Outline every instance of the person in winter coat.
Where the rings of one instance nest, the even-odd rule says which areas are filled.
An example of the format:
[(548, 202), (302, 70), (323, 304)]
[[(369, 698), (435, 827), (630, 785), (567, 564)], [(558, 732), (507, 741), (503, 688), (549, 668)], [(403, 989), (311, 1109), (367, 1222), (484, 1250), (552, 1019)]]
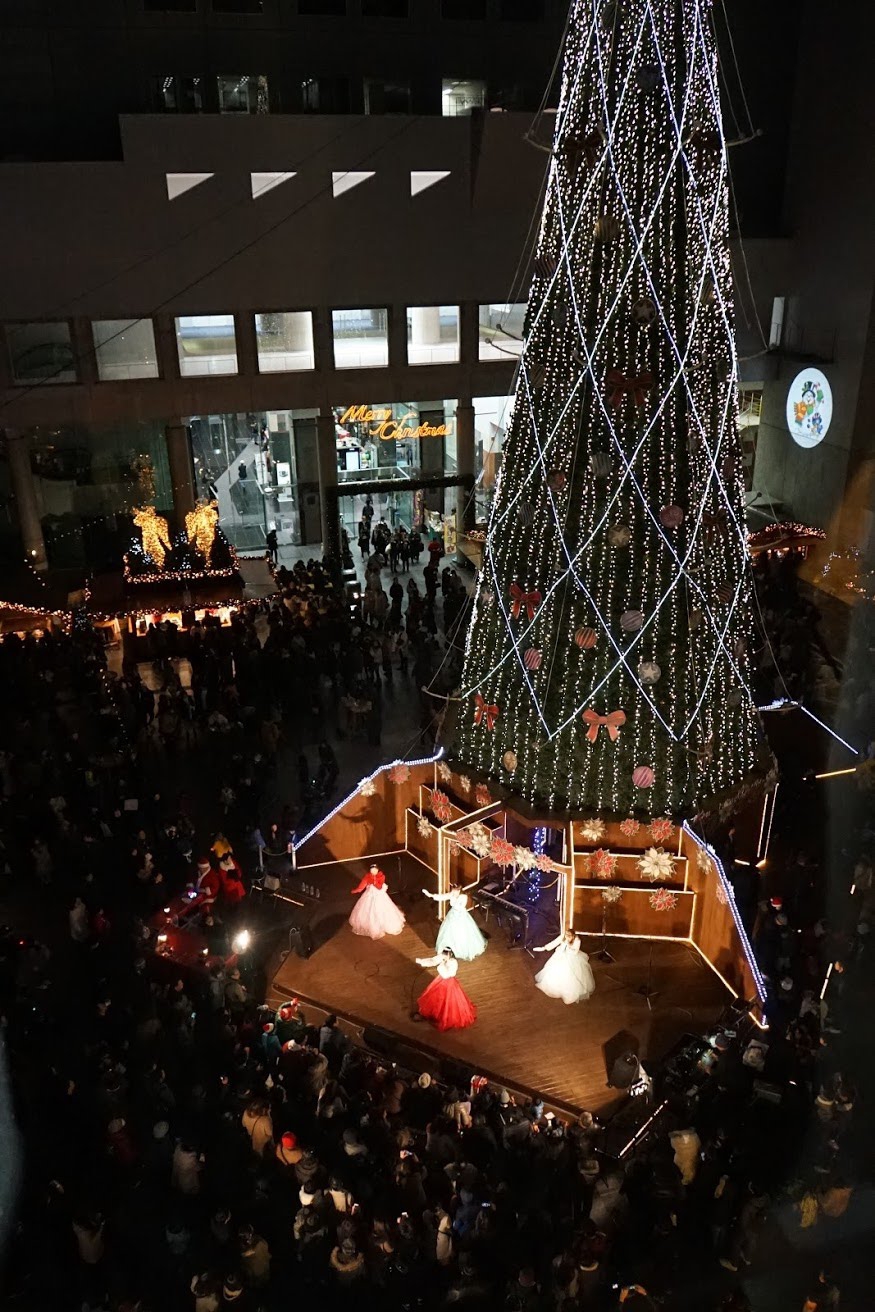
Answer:
[(172, 1164), (171, 1181), (173, 1187), (186, 1196), (192, 1196), (200, 1193), (200, 1175), (203, 1162), (195, 1150), (180, 1139), (175, 1146)]
[(240, 1251), (244, 1283), (253, 1288), (265, 1288), (269, 1282), (271, 1254), (267, 1241), (248, 1226), (240, 1230)]
[(273, 1139), (273, 1129), (272, 1120), (267, 1102), (261, 1098), (250, 1103), (243, 1113), (241, 1120), (243, 1127), (249, 1135), (253, 1152), (261, 1157), (272, 1143)]
[(86, 943), (89, 938), (89, 916), (85, 902), (77, 896), (69, 913), (69, 926), (71, 938), (75, 943)]
[(349, 1236), (339, 1245), (333, 1248), (330, 1257), (330, 1265), (336, 1277), (338, 1284), (342, 1287), (349, 1287), (365, 1274), (365, 1261), (363, 1253), (358, 1250), (355, 1240)]
[(281, 1005), (275, 1016), (275, 1028), (278, 1039), (283, 1046), (291, 1040), (297, 1043), (303, 1039), (306, 1028), (306, 1019), (299, 1006), (298, 999), (294, 998), (288, 1002)]
[(282, 1045), (275, 1031), (275, 1023), (267, 1022), (262, 1026), (261, 1045), (268, 1066), (273, 1067), (279, 1059), (282, 1049)]
[(105, 1222), (101, 1216), (84, 1216), (73, 1220), (72, 1225), (78, 1248), (80, 1258), (87, 1266), (95, 1266), (103, 1259), (105, 1251), (104, 1234)]
[(190, 1284), (190, 1288), (194, 1298), (194, 1312), (218, 1312), (220, 1305), (218, 1289), (214, 1280), (208, 1273), (202, 1273), (193, 1277)]

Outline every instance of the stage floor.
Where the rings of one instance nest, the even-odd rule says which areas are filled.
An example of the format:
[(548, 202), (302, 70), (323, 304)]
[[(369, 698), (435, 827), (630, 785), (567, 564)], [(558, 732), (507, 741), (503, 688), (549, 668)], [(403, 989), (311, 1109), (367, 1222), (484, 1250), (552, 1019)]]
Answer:
[[(412, 1020), (417, 998), (436, 972), (416, 966), (415, 957), (431, 955), (438, 926), (434, 904), (417, 893), (422, 886), (433, 887), (433, 876), (413, 859), (405, 856), (400, 873), (394, 857), (382, 860), (393, 894), (409, 919), (401, 936), (374, 941), (354, 935), (345, 921), (353, 903), (348, 891), (357, 884), (363, 867), (361, 861), (300, 872), (299, 879), (322, 889), (319, 903), (307, 902), (316, 949), (307, 961), (290, 955), (275, 971), (269, 997), (274, 1004), (293, 994), (355, 1027), (376, 1026), (400, 1037), (405, 1066), (417, 1056), (452, 1059), (471, 1066), (477, 1072), (524, 1093), (540, 1093), (547, 1102), (569, 1111), (607, 1111), (617, 1102), (617, 1094), (607, 1087), (606, 1050), (611, 1060), (625, 1047), (634, 1046), (646, 1066), (660, 1059), (684, 1032), (702, 1033), (714, 1022), (731, 996), (696, 950), (682, 943), (653, 943), (652, 986), (659, 991), (650, 1009), (636, 989), (646, 980), (651, 943), (610, 938), (613, 964), (591, 960), (597, 988), (590, 1001), (570, 1007), (542, 995), (532, 980), (547, 956), (506, 947), (507, 935), (491, 921), (483, 929), (492, 936), (486, 953), (473, 963), (459, 963), (459, 980), (478, 1008), (478, 1021), (470, 1029), (439, 1034), (427, 1023)], [(534, 919), (531, 940), (540, 944), (555, 936), (555, 929)], [(599, 939), (584, 937), (581, 946), (592, 955), (600, 947)]]

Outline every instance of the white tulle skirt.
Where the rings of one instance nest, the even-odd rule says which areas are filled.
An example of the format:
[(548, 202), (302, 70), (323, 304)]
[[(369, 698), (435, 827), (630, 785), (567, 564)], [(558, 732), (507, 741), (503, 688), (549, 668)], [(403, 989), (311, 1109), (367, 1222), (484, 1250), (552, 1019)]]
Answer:
[(578, 951), (571, 951), (561, 944), (552, 954), (542, 969), (535, 977), (536, 986), (549, 997), (559, 999), (569, 1005), (585, 1000), (591, 996), (595, 987), (593, 974), (586, 954)]
[(469, 961), (474, 959), (485, 951), (487, 943), (484, 937), (469, 911), (465, 908), (451, 906), (439, 929), (435, 946), (436, 953), (440, 953), (446, 947), (451, 948), (456, 958), (463, 961)]
[(376, 939), (389, 935), (399, 935), (405, 926), (405, 916), (390, 898), (385, 888), (379, 889), (370, 884), (359, 896), (349, 918), (349, 923), (354, 933)]

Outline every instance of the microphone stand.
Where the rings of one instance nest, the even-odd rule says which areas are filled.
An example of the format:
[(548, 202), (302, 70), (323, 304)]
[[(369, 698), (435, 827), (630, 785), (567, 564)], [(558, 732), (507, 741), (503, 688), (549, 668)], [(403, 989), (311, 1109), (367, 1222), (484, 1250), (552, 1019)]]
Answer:
[(653, 1011), (652, 1000), (659, 995), (659, 990), (655, 990), (652, 986), (653, 939), (651, 939), (649, 945), (647, 976), (647, 980), (636, 989), (637, 993), (644, 998), (650, 1011)]
[(600, 948), (592, 954), (593, 958), (608, 964), (614, 963), (616, 959), (607, 947), (606, 920), (606, 904), (603, 900), (602, 923), (602, 929), (601, 931), (602, 939)]

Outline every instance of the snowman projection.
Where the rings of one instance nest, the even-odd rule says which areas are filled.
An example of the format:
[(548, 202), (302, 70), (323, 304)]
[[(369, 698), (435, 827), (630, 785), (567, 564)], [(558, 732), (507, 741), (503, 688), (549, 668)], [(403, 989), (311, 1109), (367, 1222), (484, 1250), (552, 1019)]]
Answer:
[(828, 382), (819, 371), (808, 370), (798, 375), (791, 386), (787, 402), (787, 425), (794, 440), (798, 445), (808, 448), (814, 447), (824, 438), (830, 423), (832, 412), (832, 397)]

